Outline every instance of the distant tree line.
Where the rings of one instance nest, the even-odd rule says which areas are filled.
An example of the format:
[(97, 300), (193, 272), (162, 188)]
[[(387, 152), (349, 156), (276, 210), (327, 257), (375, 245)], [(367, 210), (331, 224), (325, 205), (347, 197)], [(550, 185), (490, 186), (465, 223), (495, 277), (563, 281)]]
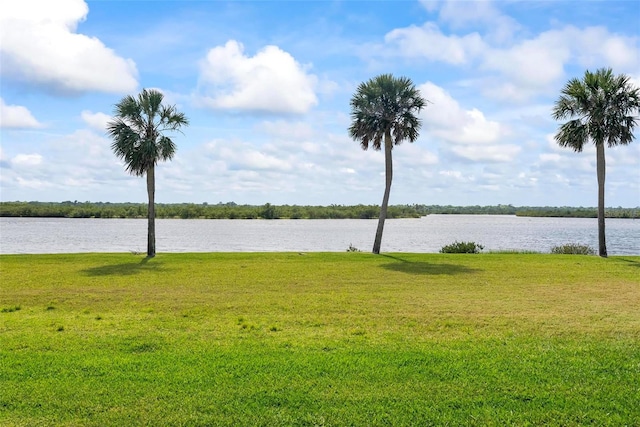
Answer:
[[(520, 216), (537, 217), (547, 217), (598, 218), (597, 207), (523, 207), (518, 209), (516, 215)], [(605, 208), (605, 218), (640, 218), (640, 207), (632, 208), (626, 208), (619, 207), (615, 208)]]
[[(233, 202), (213, 204), (203, 203), (156, 204), (156, 214), (157, 218), (196, 219), (373, 219), (379, 217), (380, 205), (331, 205), (327, 206), (289, 205), (240, 205)], [(76, 218), (147, 218), (147, 205), (140, 203), (125, 203), (64, 201), (59, 203), (49, 202), (0, 202), (0, 217), (53, 217)], [(537, 217), (560, 217), (597, 218), (597, 208), (591, 207), (516, 207), (511, 205), (473, 206), (407, 204), (388, 206), (387, 218), (416, 218), (432, 214), (470, 214), (511, 215)], [(632, 208), (606, 208), (606, 217), (611, 218), (640, 218), (640, 207)]]

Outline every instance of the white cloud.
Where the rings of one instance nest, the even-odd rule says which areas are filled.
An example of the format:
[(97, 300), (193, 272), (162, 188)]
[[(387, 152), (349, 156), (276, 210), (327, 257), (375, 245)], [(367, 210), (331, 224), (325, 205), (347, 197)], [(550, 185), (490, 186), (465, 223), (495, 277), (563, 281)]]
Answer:
[[(591, 27), (580, 29), (573, 26), (567, 26), (561, 29), (546, 31), (531, 39), (523, 40), (507, 48), (493, 48), (486, 51), (481, 64), (482, 70), (497, 71), (501, 74), (485, 91), (486, 95), (498, 98), (521, 101), (541, 93), (551, 93), (566, 76), (565, 67), (574, 61), (584, 67), (610, 66), (618, 70), (633, 70), (640, 66), (640, 59), (635, 39), (610, 33), (607, 29), (600, 27)], [(506, 81), (497, 82), (505, 77)]]
[(243, 44), (231, 39), (223, 46), (218, 46), (210, 50), (201, 65), (200, 84), (205, 93), (203, 100), (206, 105), (216, 109), (242, 110), (275, 113), (304, 113), (319, 102), (314, 90), (317, 83), (317, 77), (311, 74), (288, 53), (275, 46), (266, 46), (252, 57), (245, 55)]
[(539, 157), (540, 161), (543, 162), (559, 163), (563, 160), (563, 156), (557, 153), (541, 153)]
[(436, 11), (440, 5), (441, 2), (438, 0), (419, 0), (422, 5), (427, 11), (432, 12)]
[(438, 156), (428, 150), (421, 144), (420, 140), (415, 143), (404, 143), (400, 146), (396, 146), (394, 149), (394, 162), (400, 165), (399, 167), (407, 167), (423, 169), (427, 169), (433, 165), (438, 164), (439, 160)]
[(494, 2), (486, 0), (480, 1), (462, 1), (450, 0), (443, 3), (439, 13), (439, 21), (448, 23), (455, 29), (482, 26), (488, 31), (489, 38), (502, 42), (512, 38), (514, 34), (521, 26), (512, 18), (503, 14), (495, 7)]
[(469, 34), (461, 37), (455, 35), (445, 36), (434, 22), (428, 22), (420, 27), (413, 25), (408, 27), (393, 30), (385, 35), (385, 42), (391, 46), (393, 54), (411, 58), (422, 58), (454, 64), (467, 64), (484, 50), (485, 46), (480, 35), (476, 33)]
[(307, 140), (313, 137), (314, 133), (313, 128), (308, 123), (300, 122), (292, 122), (280, 120), (275, 121), (265, 121), (257, 126), (257, 130), (279, 139), (283, 139), (301, 141)]
[(475, 108), (469, 109), (463, 109), (459, 104), (447, 91), (431, 82), (428, 82), (418, 87), (422, 94), (429, 102), (428, 106), (421, 113), (424, 125), (424, 131), (442, 140), (446, 144), (441, 146), (443, 150), (465, 160), (497, 162), (511, 162), (522, 149), (518, 146), (501, 142), (509, 133), (508, 129), (499, 122), (487, 119), (482, 111)]
[(43, 158), (40, 154), (34, 153), (36, 154), (19, 154), (15, 156), (11, 159), (11, 164), (19, 166), (36, 166), (42, 163)]
[(207, 145), (207, 150), (218, 159), (226, 163), (227, 168), (237, 170), (241, 169), (258, 170), (274, 170), (284, 172), (293, 170), (292, 155), (285, 158), (280, 158), (264, 151), (255, 149), (251, 144), (237, 141), (230, 142), (213, 141)]
[[(35, 152), (12, 155), (3, 151), (8, 167), (4, 169), (1, 178), (3, 196), (10, 200), (94, 200), (104, 200), (104, 194), (109, 194), (111, 200), (145, 200), (144, 181), (127, 174), (122, 165), (111, 151), (109, 141), (89, 130), (79, 130), (69, 134), (56, 137), (45, 144), (36, 144), (33, 148)], [(34, 192), (25, 192), (28, 188)]]
[(465, 123), (459, 131), (457, 138), (460, 142), (467, 143), (487, 143), (494, 142), (499, 139), (503, 131), (500, 124), (497, 122), (487, 120), (482, 112), (474, 108), (473, 109), (465, 111)]
[(7, 105), (0, 96), (0, 128), (38, 128), (42, 126), (33, 116), (29, 110), (25, 106), (11, 105)]
[(492, 49), (486, 53), (483, 63), (483, 68), (498, 71), (504, 76), (509, 77), (509, 82), (519, 87), (532, 88), (545, 88), (562, 78), (564, 74), (563, 66), (571, 56), (571, 49), (561, 38), (560, 33), (554, 31), (545, 33), (532, 40), (525, 40), (507, 49)]
[(471, 176), (466, 176), (462, 171), (456, 170), (443, 170), (438, 172), (439, 175), (448, 179), (452, 179), (459, 182), (471, 182), (475, 181), (475, 177)]
[(21, 176), (16, 177), (16, 182), (20, 188), (25, 189), (23, 188), (38, 190), (42, 190), (54, 187), (54, 186), (51, 182), (44, 179), (36, 179), (38, 178), (30, 179), (26, 179)]
[(521, 150), (521, 148), (515, 145), (509, 144), (502, 144), (500, 145), (476, 145), (454, 146), (450, 147), (451, 151), (460, 157), (468, 160), (475, 161), (500, 162), (511, 162)]
[(630, 37), (612, 33), (605, 27), (589, 27), (582, 29), (577, 28), (573, 26), (567, 26), (561, 30), (558, 39), (562, 38), (568, 42), (572, 49), (573, 54), (581, 65), (591, 68), (605, 66), (611, 67), (615, 70), (637, 71), (640, 66), (640, 52), (638, 48), (638, 37)]
[(429, 102), (428, 106), (421, 113), (425, 130), (436, 134), (443, 139), (454, 144), (484, 144), (497, 142), (506, 131), (498, 122), (487, 119), (482, 112), (474, 108), (467, 110), (463, 109), (458, 103), (446, 90), (430, 82), (418, 86), (422, 94)]
[(5, 2), (0, 17), (0, 57), (2, 61), (2, 74), (25, 82), (46, 86), (56, 91), (69, 92), (81, 92), (94, 90), (108, 92), (124, 92), (134, 90), (137, 86), (137, 70), (133, 61), (119, 57), (113, 50), (107, 47), (97, 38), (75, 33), (78, 24), (86, 19), (88, 12), (88, 5), (82, 0), (20, 0), (22, 1)]
[(542, 32), (530, 38), (517, 38), (515, 34), (520, 27), (512, 18), (502, 14), (488, 1), (465, 2), (459, 1), (447, 1), (440, 7), (439, 22), (449, 23), (455, 28), (483, 27), (483, 32), (472, 31), (465, 34), (444, 33), (436, 22), (427, 22), (420, 26), (413, 25), (392, 30), (385, 35), (385, 47), (381, 51), (383, 55), (391, 55), (414, 59), (423, 59), (455, 65), (476, 65), (481, 72), (475, 79), (486, 97), (518, 102), (522, 102), (539, 95), (547, 95), (557, 90), (557, 86), (566, 78), (566, 67), (575, 64), (590, 68), (609, 66), (620, 72), (636, 72), (640, 65), (640, 51), (638, 47), (638, 38), (616, 34), (603, 27), (593, 27), (580, 28), (570, 25)]
[(107, 123), (112, 119), (112, 117), (104, 113), (99, 112), (93, 113), (87, 110), (81, 111), (81, 117), (84, 122), (91, 128), (98, 131), (103, 132), (106, 130)]
[(544, 152), (538, 154), (537, 162), (534, 163), (534, 168), (572, 173), (585, 173), (591, 180), (591, 175), (595, 180), (595, 164), (596, 158), (595, 153), (595, 149), (587, 146), (583, 152), (577, 153), (568, 148), (564, 148), (560, 147), (562, 151), (555, 151), (555, 148), (552, 153)]

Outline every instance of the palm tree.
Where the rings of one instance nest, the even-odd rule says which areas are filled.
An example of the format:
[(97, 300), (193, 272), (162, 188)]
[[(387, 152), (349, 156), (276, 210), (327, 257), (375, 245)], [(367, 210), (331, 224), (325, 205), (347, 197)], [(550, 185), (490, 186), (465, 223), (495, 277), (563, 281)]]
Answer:
[(396, 78), (390, 74), (383, 74), (359, 85), (350, 102), (352, 123), (349, 129), (350, 136), (355, 140), (360, 142), (362, 149), (367, 150), (371, 146), (376, 150), (381, 150), (384, 141), (385, 163), (385, 189), (373, 249), (373, 254), (379, 254), (384, 226), (386, 217), (393, 172), (392, 163), (392, 148), (405, 140), (413, 142), (418, 138), (421, 121), (416, 115), (425, 105), (425, 101), (421, 96), (419, 91), (410, 79), (405, 77)]
[(143, 89), (137, 97), (129, 96), (124, 97), (115, 107), (115, 117), (107, 124), (107, 132), (113, 140), (112, 149), (118, 158), (124, 160), (126, 170), (133, 175), (142, 176), (146, 174), (148, 199), (148, 224), (147, 257), (154, 257), (156, 253), (155, 238), (155, 165), (160, 161), (170, 160), (175, 155), (176, 145), (171, 139), (163, 134), (168, 131), (180, 131), (181, 126), (188, 126), (188, 120), (183, 113), (178, 112), (174, 106), (167, 106), (162, 104), (164, 96), (160, 91)]
[(634, 138), (633, 130), (638, 120), (637, 114), (640, 110), (640, 89), (633, 87), (628, 76), (624, 75), (614, 76), (611, 68), (602, 68), (593, 73), (587, 70), (582, 80), (575, 78), (570, 79), (562, 90), (560, 98), (556, 101), (552, 114), (554, 120), (571, 119), (560, 126), (554, 140), (561, 146), (570, 148), (579, 153), (590, 140), (596, 147), (596, 162), (598, 189), (598, 222), (599, 256), (607, 257), (605, 234), (605, 214), (604, 210), (605, 178), (605, 142), (608, 147), (630, 144)]

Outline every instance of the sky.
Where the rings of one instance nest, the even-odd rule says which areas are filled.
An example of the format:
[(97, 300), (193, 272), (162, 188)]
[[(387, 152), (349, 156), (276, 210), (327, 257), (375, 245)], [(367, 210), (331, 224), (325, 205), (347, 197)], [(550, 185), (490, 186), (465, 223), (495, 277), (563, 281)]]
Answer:
[[(560, 123), (550, 118), (553, 105), (568, 80), (601, 67), (611, 67), (616, 74), (625, 74), (640, 88), (640, 2), (635, 0), (583, 1), (467, 1), (445, 0), (405, 1), (196, 1), (20, 0), (0, 5), (0, 201), (38, 201), (147, 202), (146, 181), (126, 173), (123, 163), (113, 153), (105, 128), (119, 100), (149, 87), (162, 91), (167, 105), (175, 105), (191, 122), (182, 132), (169, 134), (178, 147), (174, 158), (156, 168), (156, 202), (327, 205), (380, 204), (384, 189), (384, 153), (364, 149), (348, 136), (350, 100), (359, 84), (385, 72), (410, 78), (428, 102), (419, 115), (423, 123), (417, 141), (404, 143), (393, 149), (394, 175), (389, 204), (559, 206), (597, 206), (597, 189), (594, 146), (579, 153), (557, 146), (553, 137)], [(629, 145), (607, 149), (606, 206), (640, 207), (640, 140)]]

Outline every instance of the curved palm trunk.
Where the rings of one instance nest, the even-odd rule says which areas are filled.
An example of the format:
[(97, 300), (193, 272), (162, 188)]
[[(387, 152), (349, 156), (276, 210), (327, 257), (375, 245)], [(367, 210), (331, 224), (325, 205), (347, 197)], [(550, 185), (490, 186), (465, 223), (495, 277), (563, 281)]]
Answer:
[(600, 143), (596, 145), (596, 164), (598, 188), (598, 229), (599, 251), (599, 255), (602, 257), (607, 257), (606, 241), (605, 236), (605, 172), (606, 167), (605, 164), (605, 157), (604, 144)]
[(387, 214), (388, 204), (393, 173), (392, 162), (392, 143), (390, 133), (388, 130), (385, 135), (385, 140), (384, 144), (385, 148), (385, 190), (381, 206), (379, 219), (372, 253), (379, 254), (380, 250), (384, 224)]
[(147, 179), (148, 205), (148, 232), (147, 253), (147, 257), (153, 257), (156, 255), (155, 234), (155, 168), (153, 164), (147, 171), (146, 175)]

